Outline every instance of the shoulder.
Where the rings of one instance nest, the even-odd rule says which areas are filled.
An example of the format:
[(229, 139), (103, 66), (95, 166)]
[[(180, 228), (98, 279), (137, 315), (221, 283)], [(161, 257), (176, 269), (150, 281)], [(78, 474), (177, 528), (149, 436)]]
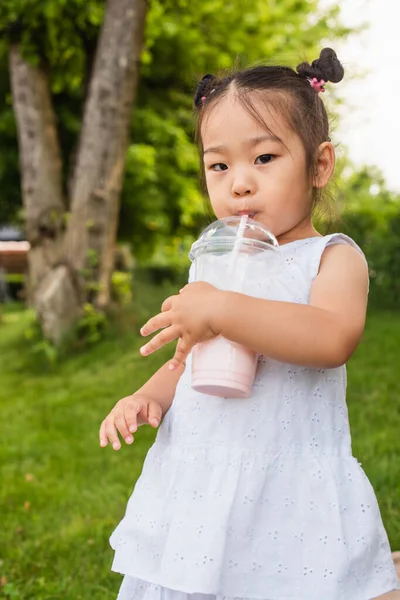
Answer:
[(288, 265), (298, 263), (301, 269), (306, 275), (311, 285), (313, 285), (320, 274), (327, 269), (335, 268), (336, 271), (342, 266), (344, 269), (348, 262), (349, 266), (358, 266), (358, 268), (368, 279), (368, 266), (364, 253), (354, 240), (342, 233), (335, 233), (324, 236), (317, 236), (301, 240), (295, 243), (282, 246), (283, 249), (282, 254)]
[(316, 303), (323, 307), (344, 306), (346, 303), (348, 312), (351, 304), (353, 308), (358, 306), (361, 315), (366, 307), (369, 288), (368, 266), (363, 252), (354, 241), (341, 234), (335, 234), (321, 239), (322, 251), (318, 270), (311, 287), (310, 304)]
[(318, 275), (323, 271), (331, 270), (337, 272), (339, 269), (346, 272), (353, 272), (353, 275), (368, 281), (368, 266), (366, 258), (360, 247), (348, 235), (340, 234), (333, 234), (321, 238), (321, 243), (323, 247), (319, 266)]

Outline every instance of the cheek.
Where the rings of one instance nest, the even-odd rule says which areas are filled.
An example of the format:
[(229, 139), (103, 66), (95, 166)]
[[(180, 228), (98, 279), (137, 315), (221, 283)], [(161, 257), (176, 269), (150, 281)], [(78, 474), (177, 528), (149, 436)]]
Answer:
[(215, 186), (215, 182), (213, 177), (212, 176), (213, 174), (209, 171), (205, 171), (205, 183), (206, 181), (207, 190), (212, 190)]
[(294, 169), (292, 164), (292, 168), (287, 170), (279, 179), (279, 186), (282, 198), (293, 211), (302, 212), (305, 206), (309, 204), (309, 199), (312, 194), (312, 187), (310, 183), (308, 175), (305, 169), (298, 167)]
[(205, 178), (208, 195), (212, 198), (215, 196), (220, 197), (220, 191), (224, 185), (224, 178), (213, 173), (209, 173)]

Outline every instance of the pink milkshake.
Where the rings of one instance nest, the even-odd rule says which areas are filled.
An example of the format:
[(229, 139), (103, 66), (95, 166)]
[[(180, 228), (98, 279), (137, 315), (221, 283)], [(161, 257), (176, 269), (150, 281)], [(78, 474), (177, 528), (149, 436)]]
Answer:
[[(257, 280), (261, 277), (266, 279), (277, 271), (281, 265), (278, 244), (273, 235), (260, 224), (245, 217), (230, 217), (215, 222), (207, 228), (193, 245), (189, 256), (195, 265), (195, 281), (205, 281), (221, 289), (262, 297), (257, 289)], [(258, 363), (258, 354), (252, 350), (219, 336), (218, 338), (196, 345), (192, 352), (192, 388), (199, 392), (215, 396), (235, 398), (244, 398), (250, 396)]]
[(213, 340), (198, 344), (192, 350), (192, 388), (197, 391), (215, 396), (238, 398), (248, 397), (251, 393), (258, 361), (258, 354), (221, 336)]

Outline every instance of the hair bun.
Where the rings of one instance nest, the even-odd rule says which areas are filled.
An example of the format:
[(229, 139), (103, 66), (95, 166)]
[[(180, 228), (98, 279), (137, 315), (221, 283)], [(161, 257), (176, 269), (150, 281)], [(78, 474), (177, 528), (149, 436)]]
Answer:
[(198, 108), (202, 105), (202, 98), (208, 94), (215, 85), (217, 79), (214, 75), (210, 74), (206, 74), (201, 80), (198, 84), (194, 97), (194, 106)]
[(334, 50), (330, 48), (326, 48), (321, 51), (319, 59), (313, 61), (311, 65), (306, 62), (299, 65), (296, 69), (298, 74), (311, 79), (315, 77), (319, 80), (323, 80), (326, 82), (339, 83), (343, 78), (344, 74), (344, 70)]

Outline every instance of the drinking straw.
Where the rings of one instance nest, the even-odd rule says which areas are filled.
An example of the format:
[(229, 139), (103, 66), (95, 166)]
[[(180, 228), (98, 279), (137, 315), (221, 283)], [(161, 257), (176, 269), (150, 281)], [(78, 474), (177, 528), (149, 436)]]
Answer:
[(248, 215), (242, 215), (241, 219), (232, 251), (231, 259), (228, 270), (228, 279), (227, 277), (228, 285), (231, 280), (233, 274), (236, 269), (243, 238), (248, 218)]

